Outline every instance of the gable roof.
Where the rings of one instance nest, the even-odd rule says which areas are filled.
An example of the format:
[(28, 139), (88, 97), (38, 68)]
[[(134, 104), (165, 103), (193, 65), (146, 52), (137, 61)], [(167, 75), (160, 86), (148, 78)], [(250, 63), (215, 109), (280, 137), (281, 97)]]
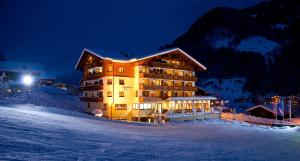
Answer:
[(185, 55), (186, 56), (201, 68), (201, 69), (206, 70), (206, 67), (199, 62), (188, 54), (179, 48), (174, 48), (163, 51), (158, 52), (148, 56), (137, 59), (138, 58), (134, 58), (127, 60), (123, 60), (110, 58), (108, 57), (104, 57), (97, 53), (91, 50), (84, 48), (76, 64), (75, 69), (78, 69), (78, 67), (83, 56), (86, 52), (87, 52), (99, 58), (104, 59), (110, 60), (114, 62), (121, 62), (125, 63), (130, 62), (136, 62), (151, 58), (162, 55), (167, 54), (174, 51), (178, 51)]
[(268, 105), (257, 105), (252, 107), (251, 107), (245, 110), (245, 112), (248, 112), (255, 109), (260, 108), (261, 108), (272, 113), (274, 113), (273, 108), (272, 106)]

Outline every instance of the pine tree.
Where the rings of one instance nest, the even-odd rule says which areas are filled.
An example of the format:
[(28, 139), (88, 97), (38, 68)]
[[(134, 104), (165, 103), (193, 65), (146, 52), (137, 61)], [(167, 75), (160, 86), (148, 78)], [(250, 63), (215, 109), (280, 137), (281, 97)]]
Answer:
[(2, 75), (0, 77), (0, 98), (4, 98), (4, 97), (8, 96), (9, 84), (9, 80), (7, 78), (6, 73), (2, 73)]

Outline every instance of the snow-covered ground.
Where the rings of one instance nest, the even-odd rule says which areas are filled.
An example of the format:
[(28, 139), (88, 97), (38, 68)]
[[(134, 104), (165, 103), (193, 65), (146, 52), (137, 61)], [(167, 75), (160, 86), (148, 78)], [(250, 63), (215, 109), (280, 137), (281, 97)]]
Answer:
[(300, 129), (296, 128), (292, 129), (275, 129), (266, 127), (215, 120), (187, 122), (179, 123), (169, 123), (162, 125), (153, 125), (110, 121), (97, 118), (75, 111), (31, 105), (1, 105), (0, 110), (0, 160), (233, 160), (298, 160), (300, 157)]

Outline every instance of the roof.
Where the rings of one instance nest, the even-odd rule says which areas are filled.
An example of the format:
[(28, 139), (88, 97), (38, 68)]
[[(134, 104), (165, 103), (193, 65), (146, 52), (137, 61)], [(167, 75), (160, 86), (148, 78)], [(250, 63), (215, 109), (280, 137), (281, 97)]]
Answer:
[(258, 105), (251, 107), (245, 110), (247, 111), (244, 112), (248, 112), (255, 109), (260, 108), (261, 108), (272, 113), (274, 113), (273, 108), (273, 106), (269, 104), (267, 105)]
[[(124, 62), (122, 63), (131, 62), (136, 62), (140, 61), (157, 56), (163, 55), (174, 51), (179, 51), (190, 59), (203, 69), (206, 70), (206, 67), (200, 63), (188, 54), (179, 48), (174, 48), (158, 52), (145, 57), (139, 58), (132, 58), (128, 60), (116, 59), (111, 58), (109, 57), (105, 57), (99, 54), (99, 52), (92, 51), (92, 50), (84, 48), (76, 64), (75, 69), (78, 69), (79, 64), (85, 52), (87, 52), (99, 58), (104, 59), (110, 60), (114, 62)], [(106, 53), (106, 54), (110, 55), (110, 52)]]
[(40, 73), (44, 72), (44, 66), (41, 64), (36, 63), (22, 62), (3, 61), (0, 61), (0, 71), (13, 72), (25, 72), (36, 73)]
[(216, 97), (208, 96), (197, 96), (193, 97), (170, 97), (165, 100), (174, 101), (185, 101), (200, 100), (214, 100), (218, 99)]

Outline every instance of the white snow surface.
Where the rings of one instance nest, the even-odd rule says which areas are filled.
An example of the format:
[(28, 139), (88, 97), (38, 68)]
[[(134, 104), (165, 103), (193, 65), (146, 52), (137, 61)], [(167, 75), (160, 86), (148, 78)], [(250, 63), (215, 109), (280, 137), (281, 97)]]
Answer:
[(300, 140), (299, 138), (300, 132), (299, 128), (292, 128), (278, 129), (235, 122), (229, 122), (218, 120), (214, 120), (174, 123), (170, 123), (159, 125), (118, 122), (95, 118), (89, 115), (74, 111), (25, 104), (21, 105), (4, 105), (0, 106), (0, 160), (112, 160), (231, 160), (270, 160), (274, 161), (279, 160), (298, 160), (300, 157)]

